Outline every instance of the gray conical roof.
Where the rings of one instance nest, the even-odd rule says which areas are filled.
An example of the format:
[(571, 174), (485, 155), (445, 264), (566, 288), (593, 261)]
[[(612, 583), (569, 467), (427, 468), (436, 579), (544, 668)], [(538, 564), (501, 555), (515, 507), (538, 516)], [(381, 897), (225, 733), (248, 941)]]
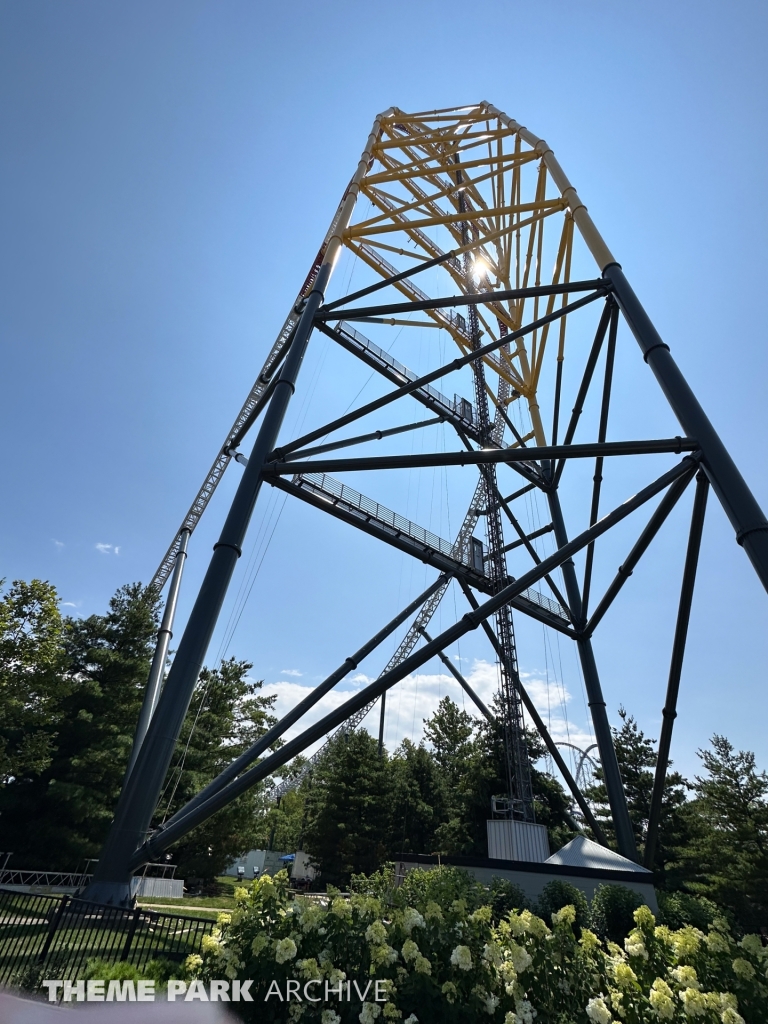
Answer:
[(605, 848), (583, 836), (578, 836), (548, 858), (545, 863), (619, 871), (630, 871), (646, 874), (652, 874), (643, 867), (611, 850)]

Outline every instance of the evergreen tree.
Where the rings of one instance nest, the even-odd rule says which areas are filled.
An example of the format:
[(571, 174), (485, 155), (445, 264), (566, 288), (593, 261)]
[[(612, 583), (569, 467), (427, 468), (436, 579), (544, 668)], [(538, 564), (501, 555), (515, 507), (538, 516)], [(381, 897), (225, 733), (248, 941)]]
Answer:
[(69, 681), (64, 678), (64, 657), (62, 647), (63, 624), (54, 587), (50, 583), (34, 580), (30, 583), (15, 581), (0, 601), (0, 786), (20, 785), (37, 777), (50, 765), (60, 722), (60, 703), (69, 688)]
[[(270, 712), (277, 697), (259, 695), (263, 683), (248, 680), (251, 663), (232, 659), (224, 660), (218, 669), (203, 669), (193, 695), (156, 815), (155, 824), (171, 816), (262, 735), (276, 720)], [(171, 851), (180, 877), (209, 880), (220, 874), (233, 859), (256, 846), (261, 832), (256, 815), (264, 799), (264, 786), (258, 786), (249, 790), (184, 837)]]
[(477, 843), (469, 810), (481, 781), (477, 776), (478, 772), (484, 777), (488, 774), (488, 766), (479, 755), (475, 734), (478, 721), (459, 707), (449, 696), (442, 698), (435, 713), (424, 722), (424, 735), (431, 748), (431, 755), (443, 781), (445, 792), (442, 819), (435, 830), (434, 841), (439, 852), (458, 854), (476, 852)]
[(378, 869), (386, 858), (390, 826), (392, 782), (388, 756), (379, 756), (377, 741), (362, 729), (343, 734), (331, 745), (313, 772), (312, 784), (306, 795), (308, 809), (304, 848), (321, 868), (324, 881), (336, 884), (346, 883), (352, 873), (370, 873)]
[(437, 849), (437, 830), (446, 813), (448, 786), (440, 771), (436, 758), (422, 745), (417, 746), (406, 738), (395, 752), (390, 761), (392, 783), (390, 853), (392, 857), (401, 852), (432, 853)]
[[(156, 592), (135, 584), (120, 588), (112, 598), (106, 615), (92, 615), (85, 619), (61, 618), (55, 588), (46, 582), (14, 583), (0, 601), (0, 809), (4, 850), (14, 852), (13, 864), (20, 867), (73, 870), (87, 858), (97, 857), (109, 829), (126, 770), (153, 652), (158, 622)], [(214, 672), (204, 670), (196, 688), (156, 822), (169, 808), (171, 814), (270, 726), (273, 699), (256, 694), (261, 685), (245, 679), (250, 664), (230, 661)], [(258, 841), (254, 813), (263, 797), (260, 790), (248, 793), (192, 833), (172, 852), (181, 869), (207, 878)]]
[(697, 776), (694, 784), (695, 796), (689, 807), (693, 835), (681, 856), (681, 871), (691, 889), (708, 897), (721, 906), (729, 909), (744, 930), (757, 931), (768, 926), (768, 774), (758, 770), (753, 752), (735, 750), (725, 737), (714, 735), (711, 750), (698, 751), (706, 772), (704, 776)]
[(72, 869), (85, 857), (96, 857), (110, 824), (126, 768), (152, 654), (157, 623), (157, 595), (137, 584), (120, 588), (111, 600), (107, 615), (57, 621), (55, 589), (33, 582), (22, 601), (22, 584), (8, 596), (17, 601), (16, 608), (32, 608), (22, 629), (19, 611), (9, 632), (6, 628), (6, 663), (14, 663), (13, 644), (17, 642), (24, 658), (33, 647), (38, 653), (38, 670), (23, 675), (34, 697), (25, 708), (26, 727), (38, 750), (46, 750), (34, 766), (22, 757), (6, 774), (6, 783), (0, 790), (5, 849), (14, 851), (14, 864), (32, 867)]

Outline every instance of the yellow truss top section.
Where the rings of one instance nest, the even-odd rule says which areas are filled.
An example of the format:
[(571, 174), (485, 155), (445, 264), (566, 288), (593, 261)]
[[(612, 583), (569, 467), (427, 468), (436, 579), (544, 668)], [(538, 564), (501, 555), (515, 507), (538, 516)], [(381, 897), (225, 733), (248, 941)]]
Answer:
[[(354, 188), (357, 207), (338, 236), (343, 244), (382, 277), (389, 278), (419, 262), (447, 257), (440, 266), (446, 281), (441, 293), (517, 289), (569, 281), (575, 226), (601, 270), (615, 260), (548, 145), (489, 103), (482, 103), (409, 114), (394, 107), (378, 116), (366, 149), (367, 163), (361, 164), (346, 197)], [(506, 403), (526, 398), (539, 444), (544, 442), (536, 395), (550, 332), (547, 326), (486, 358), (486, 363), (508, 386)], [(517, 330), (527, 318), (535, 319), (553, 312), (556, 302), (566, 305), (565, 295), (478, 305), (481, 332), (492, 338)], [(463, 352), (471, 346), (463, 317), (443, 310), (427, 310), (428, 323), (447, 329)], [(395, 287), (412, 302), (426, 298), (419, 277), (398, 282)], [(566, 320), (558, 323), (557, 360), (564, 358)]]

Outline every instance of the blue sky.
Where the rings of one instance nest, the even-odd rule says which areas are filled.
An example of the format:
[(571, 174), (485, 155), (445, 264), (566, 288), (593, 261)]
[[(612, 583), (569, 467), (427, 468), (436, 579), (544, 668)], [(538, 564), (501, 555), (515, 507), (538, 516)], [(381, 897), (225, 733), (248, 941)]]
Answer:
[[(377, 112), (393, 105), (412, 111), (487, 99), (549, 141), (764, 507), (768, 506), (765, 322), (762, 299), (766, 219), (766, 8), (759, 3), (591, 3), (345, 3), (270, 5), (249, 2), (55, 3), (0, 4), (2, 363), (0, 406), (6, 484), (1, 508), (0, 576), (51, 579), (68, 611), (83, 615), (102, 610), (117, 585), (150, 578), (260, 367), (322, 237)], [(336, 666), (429, 581), (425, 570), (289, 503), (266, 489), (209, 660), (222, 651), (249, 659), (284, 706)], [(768, 763), (765, 616), (768, 600), (713, 498), (706, 526), (673, 750), (679, 768), (696, 771), (695, 751), (717, 730)], [(622, 702), (653, 736), (658, 732), (689, 505), (672, 519), (646, 569), (632, 577), (623, 609), (595, 642), (611, 717)], [(589, 734), (576, 660), (520, 626), (520, 664), (545, 707), (547, 677), (558, 730), (586, 742)], [(628, 337), (621, 356), (627, 371), (615, 406), (625, 423), (647, 423), (647, 436), (675, 434), (674, 423)], [(394, 694), (388, 737), (419, 736), (421, 718), (450, 685), (433, 663)], [(191, 545), (180, 616), (187, 612), (237, 480), (230, 470)], [(324, 376), (290, 423), (317, 421), (357, 380), (340, 366)], [(453, 651), (486, 697), (494, 687), (489, 651), (478, 634)], [(250, 565), (261, 567), (242, 615), (236, 596)], [(375, 676), (395, 641), (360, 671)], [(322, 361), (319, 342), (305, 372)]]

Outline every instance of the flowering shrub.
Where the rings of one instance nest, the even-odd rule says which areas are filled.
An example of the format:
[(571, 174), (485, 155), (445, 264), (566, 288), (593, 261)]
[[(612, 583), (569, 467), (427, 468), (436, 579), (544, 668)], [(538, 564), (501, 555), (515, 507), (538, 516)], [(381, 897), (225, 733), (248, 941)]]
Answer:
[[(601, 941), (593, 931), (577, 927), (575, 907), (568, 905), (551, 914), (551, 927), (529, 910), (512, 911), (495, 926), (490, 905), (472, 908), (462, 898), (429, 899), (410, 905), (388, 905), (374, 896), (358, 893), (346, 899), (331, 890), (327, 898), (289, 897), (285, 872), (238, 890), (239, 907), (230, 915), (222, 915), (201, 956), (188, 958), (186, 970), (204, 981), (220, 978), (252, 979), (252, 1003), (231, 1004), (244, 1020), (316, 1022), (320, 1024), (487, 1024), (646, 1024), (657, 1021), (684, 1024), (763, 1024), (768, 1018), (768, 956), (757, 935), (736, 942), (725, 921), (717, 918), (706, 934), (690, 925), (674, 931), (657, 923), (645, 905), (634, 910), (634, 926), (621, 944)], [(301, 995), (309, 982), (318, 1002)], [(293, 985), (294, 998), (286, 998), (288, 981)], [(380, 981), (377, 1002), (373, 982)]]

